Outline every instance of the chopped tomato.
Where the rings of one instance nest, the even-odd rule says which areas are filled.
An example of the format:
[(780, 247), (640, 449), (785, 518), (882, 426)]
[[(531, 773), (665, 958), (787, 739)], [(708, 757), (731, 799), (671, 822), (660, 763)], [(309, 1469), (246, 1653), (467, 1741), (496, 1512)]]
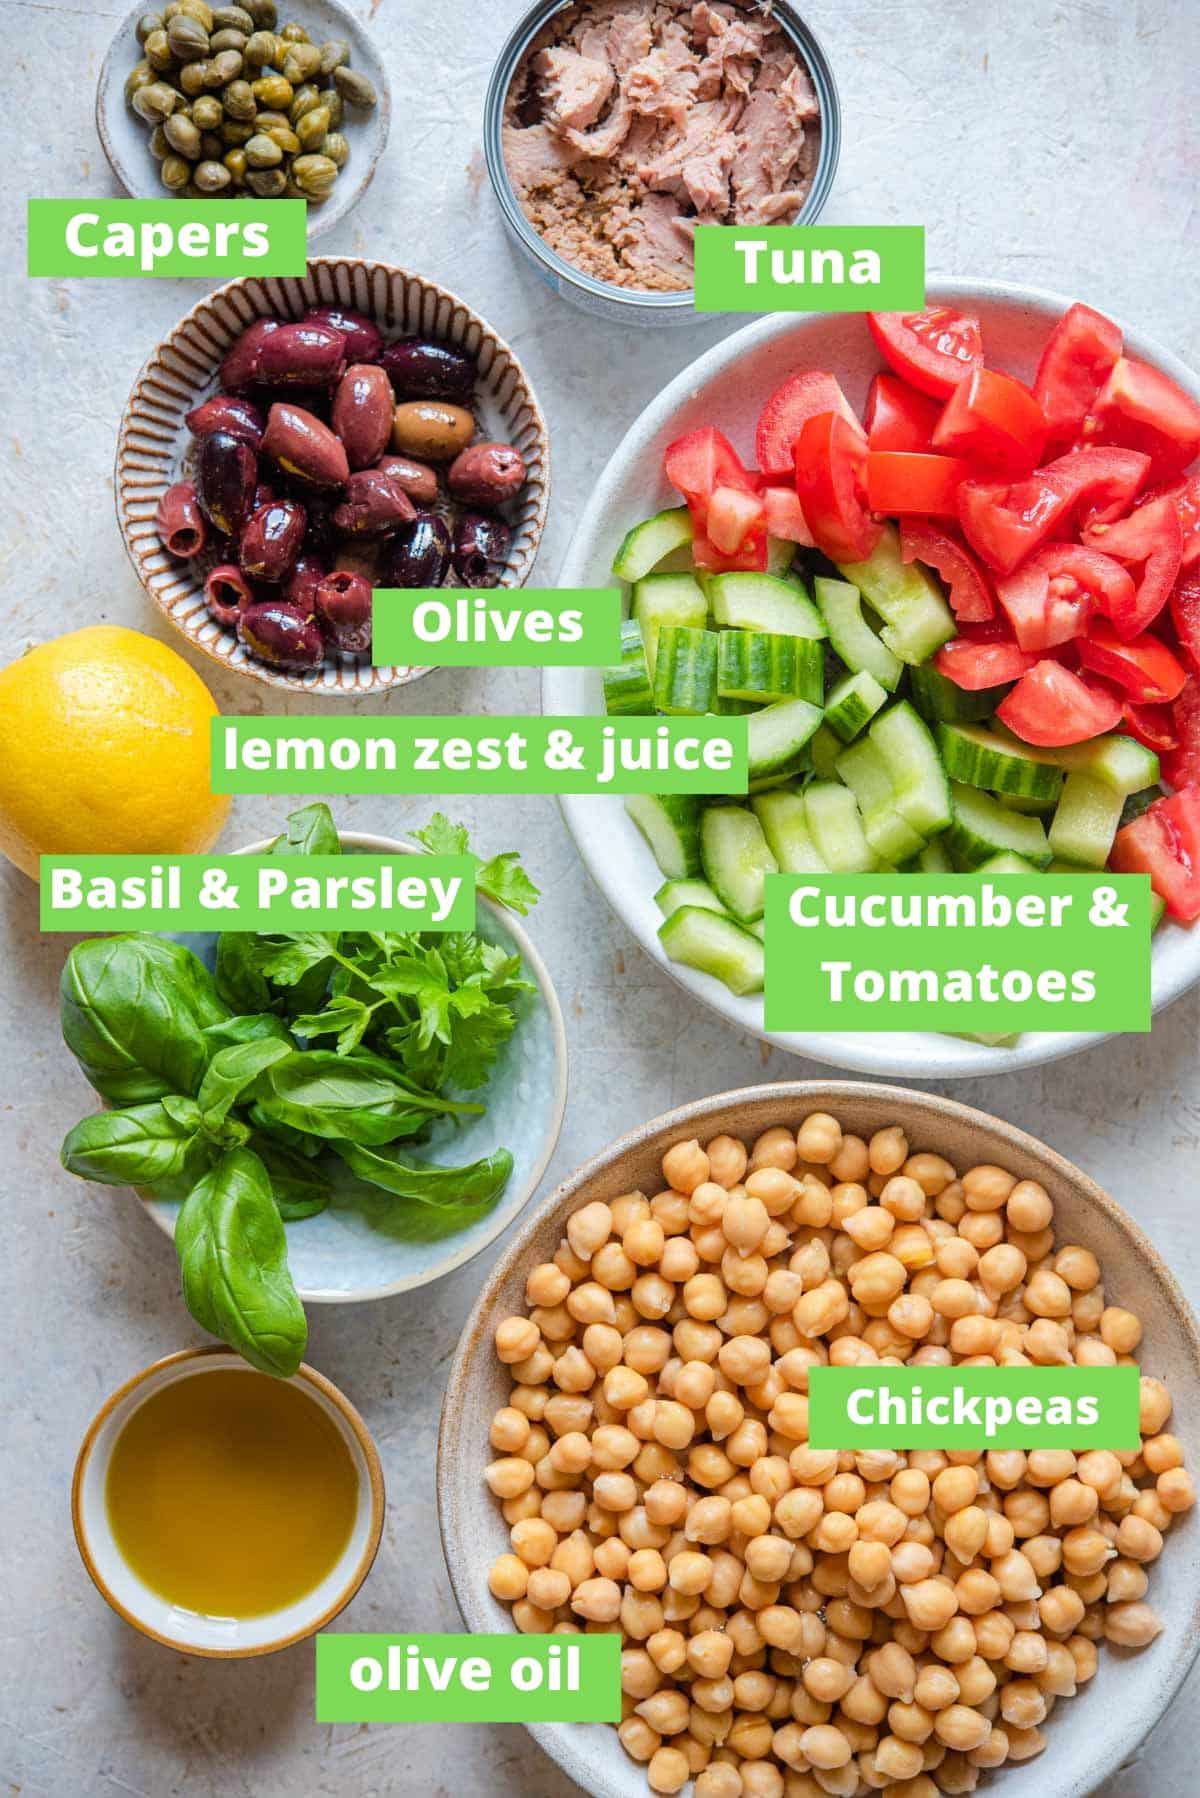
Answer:
[(1188, 659), (1195, 674), (1200, 675), (1200, 573), (1186, 577), (1181, 576), (1173, 589), (1169, 599), (1170, 613), (1180, 648)]
[(1132, 578), (1122, 564), (1097, 551), (1075, 544), (1054, 542), (1040, 548), (1013, 573), (996, 580), (996, 595), (1022, 650), (1041, 652), (1069, 641), (1084, 631), (1094, 605), (1107, 610), (1116, 603), (1132, 604), (1135, 589)]
[(1017, 680), (1038, 665), (1038, 656), (1022, 651), (1014, 642), (977, 640), (962, 635), (941, 648), (936, 655), (934, 664), (938, 672), (966, 691), (981, 691)]
[(1200, 914), (1200, 787), (1189, 786), (1172, 796), (1155, 801), (1143, 815), (1117, 832), (1109, 866), (1119, 873), (1149, 873), (1152, 886), (1173, 916), (1191, 924)]
[(980, 564), (960, 540), (948, 531), (926, 520), (904, 519), (900, 527), (901, 554), (905, 562), (919, 561), (934, 569), (948, 585), (948, 597), (951, 608), (960, 622), (980, 622), (991, 618), (994, 613), (994, 601), (989, 581)]
[(1080, 677), (1055, 660), (1043, 659), (1021, 678), (997, 708), (996, 717), (1023, 741), (1041, 747), (1059, 747), (1085, 741), (1111, 730), (1121, 721), (1121, 702), (1108, 691), (1086, 684)]
[(768, 399), (760, 415), (756, 431), (756, 459), (762, 472), (775, 480), (793, 477), (795, 464), (795, 452), (802, 428), (807, 419), (825, 412), (836, 412), (861, 435), (862, 427), (835, 377), (823, 371), (802, 371), (788, 378)]
[(793, 486), (768, 485), (763, 487), (761, 494), (766, 510), (768, 536), (810, 547), (816, 547)]
[(1141, 634), (1152, 623), (1165, 606), (1179, 574), (1182, 552), (1182, 529), (1173, 502), (1163, 495), (1142, 505), (1126, 517), (1111, 524), (1089, 521), (1082, 533), (1083, 541), (1126, 563), (1141, 566), (1141, 578), (1132, 598), (1125, 594), (1100, 607), (1110, 617), (1119, 635), (1127, 641)]
[(932, 439), (935, 449), (972, 458), (1007, 474), (1021, 475), (1036, 467), (1046, 443), (1047, 425), (1041, 407), (1028, 388), (1014, 378), (979, 365), (961, 380), (947, 400)]
[(983, 361), (982, 337), (977, 319), (948, 306), (932, 306), (915, 313), (875, 312), (866, 316), (873, 339), (892, 369), (915, 387), (938, 398), (947, 398), (964, 375)]
[(874, 377), (869, 391), (864, 420), (871, 450), (923, 453), (931, 449), (933, 432), (940, 414), (938, 403), (892, 373), (882, 372)]
[(857, 562), (867, 559), (877, 544), (883, 527), (865, 508), (861, 495), (866, 456), (865, 438), (837, 412), (824, 412), (806, 420), (796, 447), (796, 482), (801, 508), (818, 547), (835, 562)]
[(709, 573), (738, 570), (765, 571), (767, 564), (767, 537), (764, 508), (761, 524), (747, 534), (735, 552), (725, 555), (708, 536), (708, 507), (719, 487), (752, 496), (759, 506), (757, 479), (745, 469), (728, 438), (713, 427), (701, 427), (674, 441), (665, 452), (664, 466), (667, 477), (687, 501), (694, 527), (693, 558), (698, 568)]
[(768, 564), (768, 548), (765, 528), (751, 533), (738, 550), (732, 554), (722, 553), (711, 540), (701, 526), (695, 525), (691, 553), (695, 568), (703, 573), (748, 572), (765, 572)]
[(1200, 786), (1200, 681), (1190, 679), (1172, 706), (1172, 721), (1177, 739), (1176, 749), (1163, 756), (1162, 769), (1165, 779), (1176, 788)]
[(1177, 747), (1178, 739), (1170, 706), (1162, 704), (1144, 705), (1127, 699), (1123, 706), (1123, 717), (1127, 730), (1142, 744), (1160, 755)]
[(1099, 391), (1123, 350), (1122, 331), (1103, 315), (1078, 302), (1072, 305), (1054, 327), (1042, 352), (1032, 390), (1041, 405), (1051, 434), (1062, 441), (1076, 438)]
[(1080, 663), (1110, 681), (1136, 702), (1144, 704), (1166, 703), (1175, 700), (1187, 679), (1187, 672), (1164, 642), (1147, 632), (1127, 642), (1122, 640), (1105, 618), (1092, 619), (1078, 646)]
[(1090, 448), (1070, 452), (1055, 459), (1042, 470), (1067, 497), (1069, 509), (1077, 509), (1078, 517), (1088, 523), (1109, 523), (1124, 516), (1150, 473), (1150, 459), (1140, 452), (1113, 448)]
[(1172, 481), (1184, 471), (1200, 451), (1200, 404), (1166, 374), (1146, 363), (1123, 356), (1116, 361), (1083, 426), (1083, 440), (1128, 446), (1150, 454), (1156, 478)]
[(710, 541), (724, 555), (737, 555), (753, 531), (767, 529), (766, 505), (761, 495), (742, 491), (733, 487), (722, 485), (715, 489), (708, 503), (706, 529)]
[(896, 451), (867, 450), (866, 479), (868, 502), (872, 510), (895, 516), (906, 514), (956, 516), (956, 491), (970, 472), (970, 465), (960, 458), (942, 455)]
[(1184, 568), (1192, 566), (1200, 557), (1200, 472), (1196, 472), (1148, 497), (1164, 497), (1170, 499), (1180, 519), (1183, 544), (1181, 561)]
[(1009, 573), (1077, 509), (1099, 524), (1121, 516), (1149, 473), (1150, 459), (1137, 452), (1107, 449), (1089, 449), (1062, 456), (1023, 480), (1015, 483), (968, 481), (958, 491), (959, 518), (968, 541), (988, 563), (1002, 573)]

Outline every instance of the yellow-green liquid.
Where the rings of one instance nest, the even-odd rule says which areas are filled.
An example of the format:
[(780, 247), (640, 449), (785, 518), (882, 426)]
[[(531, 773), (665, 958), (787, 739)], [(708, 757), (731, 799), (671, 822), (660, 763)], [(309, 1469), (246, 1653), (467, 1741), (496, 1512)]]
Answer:
[(357, 1508), (359, 1476), (339, 1428), (300, 1383), (286, 1383), (251, 1370), (221, 1368), (176, 1379), (150, 1396), (130, 1417), (114, 1444), (106, 1482), (107, 1509), (116, 1545), (133, 1571), (158, 1594), (176, 1606), (207, 1616), (248, 1618), (279, 1610), (308, 1594), (335, 1566), (349, 1540)]

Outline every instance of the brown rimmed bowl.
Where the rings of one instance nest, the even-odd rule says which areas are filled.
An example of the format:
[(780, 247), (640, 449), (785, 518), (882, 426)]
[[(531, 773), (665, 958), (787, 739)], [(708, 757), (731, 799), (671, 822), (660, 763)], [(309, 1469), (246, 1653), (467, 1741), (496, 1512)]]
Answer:
[(384, 1479), (378, 1454), (362, 1417), (340, 1390), (313, 1368), (303, 1363), (293, 1379), (336, 1425), (351, 1455), (358, 1478), (358, 1505), (349, 1541), (334, 1568), (309, 1594), (279, 1611), (244, 1619), (208, 1617), (175, 1606), (147, 1586), (125, 1562), (113, 1537), (106, 1502), (107, 1475), (114, 1444), (131, 1416), (152, 1394), (177, 1381), (227, 1369), (253, 1372), (237, 1354), (217, 1346), (187, 1349), (162, 1358), (129, 1379), (109, 1397), (87, 1429), (76, 1463), (70, 1496), (76, 1544), (90, 1578), (113, 1610), (143, 1635), (177, 1651), (212, 1658), (243, 1658), (273, 1653), (308, 1638), (332, 1622), (358, 1592), (374, 1561), (382, 1534), (385, 1505)]
[(500, 587), (521, 588), (530, 577), (544, 528), (549, 498), (549, 440), (544, 418), (533, 388), (511, 349), (491, 326), (454, 294), (423, 277), (385, 263), (330, 257), (310, 259), (305, 277), (245, 277), (226, 284), (199, 302), (152, 353), (138, 376), (124, 413), (117, 444), (114, 485), (118, 523), (136, 573), (155, 605), (195, 648), (219, 665), (284, 691), (324, 698), (368, 696), (401, 686), (429, 671), (427, 666), (373, 667), (364, 661), (330, 656), (318, 670), (294, 672), (273, 668), (249, 655), (234, 633), (213, 620), (204, 601), (203, 580), (210, 561), (176, 562), (161, 546), (154, 521), (159, 499), (189, 466), (192, 441), (185, 415), (216, 388), (218, 367), (230, 343), (254, 320), (267, 316), (296, 320), (310, 307), (334, 305), (366, 313), (389, 338), (411, 333), (433, 337), (468, 351), (478, 363), (475, 409), (483, 435), (513, 443), (524, 453), (528, 481), (508, 512), (515, 536)]
[[(1125, 1211), (1087, 1175), (1053, 1150), (1010, 1123), (939, 1096), (874, 1083), (783, 1082), (725, 1093), (692, 1103), (640, 1126), (588, 1161), (534, 1212), (495, 1266), (466, 1324), (449, 1377), (439, 1436), (437, 1486), (443, 1547), (454, 1593), (469, 1631), (496, 1632), (512, 1629), (509, 1611), (487, 1590), (488, 1567), (510, 1546), (507, 1526), (483, 1479), (491, 1418), (507, 1400), (509, 1377), (492, 1352), (495, 1325), (522, 1308), (527, 1271), (554, 1255), (570, 1214), (592, 1199), (609, 1200), (630, 1190), (659, 1191), (662, 1154), (675, 1140), (729, 1133), (750, 1139), (772, 1124), (795, 1126), (813, 1110), (828, 1110), (848, 1129), (865, 1137), (886, 1124), (900, 1123), (913, 1147), (943, 1153), (960, 1168), (984, 1160), (1041, 1182), (1054, 1200), (1057, 1238), (1084, 1244), (1100, 1258), (1110, 1299), (1136, 1312), (1145, 1326), (1143, 1365), (1167, 1381), (1175, 1403), (1171, 1427), (1195, 1457), (1200, 1444), (1200, 1336), (1188, 1303), (1159, 1253)], [(1097, 1677), (1057, 1707), (1044, 1728), (1048, 1747), (1035, 1760), (980, 1780), (979, 1793), (1083, 1798), (1131, 1757), (1173, 1700), (1200, 1648), (1200, 1520), (1194, 1511), (1176, 1520), (1147, 1595), (1165, 1625), (1155, 1643), (1136, 1653), (1104, 1645)], [(626, 1756), (612, 1727), (599, 1724), (530, 1724), (539, 1745), (593, 1798), (648, 1798), (644, 1769)]]

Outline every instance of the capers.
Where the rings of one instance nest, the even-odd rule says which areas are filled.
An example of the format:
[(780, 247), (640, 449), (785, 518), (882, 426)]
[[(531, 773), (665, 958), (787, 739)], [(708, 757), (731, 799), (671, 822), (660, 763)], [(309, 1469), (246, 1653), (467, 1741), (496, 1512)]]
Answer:
[(176, 78), (183, 92), (190, 97), (198, 96), (210, 82), (211, 64), (208, 60), (189, 63), (183, 66)]
[(232, 178), (230, 171), (220, 160), (205, 160), (196, 165), (193, 176), (193, 181), (202, 194), (217, 194), (230, 185)]
[(298, 136), (289, 125), (273, 125), (262, 133), (271, 139), (285, 156), (293, 156), (299, 153), (302, 144)]
[(247, 37), (255, 30), (255, 22), (250, 13), (239, 5), (213, 8), (213, 24), (219, 29), (233, 29), (241, 31)]
[(163, 127), (164, 137), (173, 150), (190, 161), (196, 161), (200, 158), (202, 134), (192, 119), (179, 111), (165, 119)]
[(209, 34), (197, 19), (188, 14), (179, 13), (168, 24), (166, 36), (172, 54), (181, 64), (205, 59), (210, 53)]
[(153, 125), (164, 121), (175, 109), (179, 102), (179, 94), (165, 82), (155, 81), (137, 88), (132, 99), (132, 108), (144, 121)]
[(206, 33), (211, 33), (214, 27), (213, 13), (206, 0), (178, 0), (178, 14), (191, 17), (201, 24)]
[(232, 119), (242, 121), (249, 121), (254, 119), (257, 109), (257, 105), (251, 84), (242, 77), (230, 83), (223, 92), (222, 103), (224, 112)]
[(263, 169), (277, 166), (283, 160), (283, 151), (273, 138), (264, 133), (255, 133), (244, 146), (247, 162), (253, 169)]
[(374, 86), (368, 78), (360, 72), (345, 66), (340, 66), (333, 71), (334, 83), (346, 103), (364, 109), (373, 108), (377, 103), (377, 95)]
[(320, 53), (316, 46), (309, 43), (293, 45), (286, 55), (282, 67), (282, 71), (286, 78), (297, 87), (320, 70)]
[(323, 139), (327, 135), (329, 128), (329, 115), (326, 108), (318, 106), (302, 115), (296, 122), (295, 133), (298, 143), (304, 150), (319, 150)]
[(313, 83), (305, 83), (296, 90), (289, 111), (289, 119), (295, 125), (304, 114), (317, 108), (321, 103), (321, 92)]
[(223, 122), (225, 110), (221, 101), (211, 95), (205, 94), (197, 97), (191, 104), (191, 117), (194, 124), (202, 131), (214, 131), (219, 130)]
[(161, 13), (151, 12), (141, 15), (136, 28), (136, 33), (139, 44), (144, 46), (149, 36), (159, 30), (163, 29), (164, 22)]
[(163, 126), (159, 125), (155, 127), (150, 137), (148, 146), (151, 154), (157, 161), (162, 162), (170, 152), (170, 146), (166, 138)]
[(243, 121), (226, 119), (219, 130), (223, 144), (231, 148), (243, 146), (256, 132), (256, 121)]
[(336, 69), (349, 61), (349, 44), (344, 40), (330, 39), (320, 46), (320, 58), (319, 65), (321, 73), (327, 76), (332, 74)]
[(159, 172), (161, 182), (170, 192), (176, 192), (188, 185), (192, 175), (192, 164), (181, 155), (168, 155), (161, 162)]
[(281, 167), (265, 169), (250, 169), (245, 180), (252, 191), (263, 198), (277, 198), (286, 194), (289, 186), (288, 179)]
[(310, 41), (307, 31), (296, 22), (290, 22), (283, 26), (279, 34), (283, 41), (288, 44), (306, 44)]
[(219, 133), (207, 132), (201, 135), (200, 146), (200, 156), (201, 160), (222, 161), (227, 147), (224, 140)]
[(344, 116), (344, 104), (342, 96), (336, 87), (331, 86), (320, 90), (320, 102), (329, 110), (331, 126), (336, 129), (341, 126)]
[(273, 33), (266, 31), (255, 31), (248, 40), (243, 55), (248, 66), (256, 68), (267, 67), (283, 58), (278, 40)]
[(229, 170), (235, 185), (241, 185), (245, 182), (248, 165), (244, 150), (238, 146), (228, 150), (222, 159), (225, 167)]
[(296, 158), (292, 165), (292, 177), (303, 193), (311, 200), (322, 201), (328, 197), (337, 178), (338, 171), (337, 166), (332, 160), (320, 154), (306, 154)]
[(173, 65), (174, 60), (167, 31), (161, 27), (149, 34), (143, 45), (147, 60), (155, 71), (162, 73), (169, 71)]
[(241, 76), (243, 69), (243, 58), (240, 52), (233, 50), (222, 50), (213, 59), (211, 65), (214, 79), (208, 85), (223, 87)]
[(222, 29), (215, 33), (210, 40), (210, 48), (215, 53), (231, 50), (243, 54), (248, 40), (245, 33), (230, 29)]
[(272, 29), (276, 24), (278, 15), (275, 0), (245, 0), (245, 8), (257, 28)]
[(252, 89), (255, 99), (261, 106), (274, 110), (285, 110), (291, 103), (294, 91), (291, 83), (279, 74), (271, 74), (261, 77), (252, 83)]
[(349, 145), (344, 135), (339, 132), (330, 132), (318, 147), (319, 153), (329, 159), (340, 169), (345, 163), (349, 154)]
[(137, 63), (127, 76), (124, 90), (126, 103), (132, 107), (134, 97), (139, 90), (155, 82), (156, 74), (148, 60), (142, 60)]

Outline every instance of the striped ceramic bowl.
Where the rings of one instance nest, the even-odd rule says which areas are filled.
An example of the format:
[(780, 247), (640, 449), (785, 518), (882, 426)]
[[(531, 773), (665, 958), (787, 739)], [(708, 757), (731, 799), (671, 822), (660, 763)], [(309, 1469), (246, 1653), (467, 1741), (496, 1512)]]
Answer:
[(221, 287), (197, 304), (154, 351), (140, 373), (126, 408), (118, 440), (114, 484), (119, 527), (137, 575), (155, 604), (196, 649), (222, 666), (278, 688), (321, 697), (367, 695), (405, 684), (429, 670), (419, 666), (377, 667), (330, 656), (320, 668), (300, 673), (271, 668), (250, 655), (232, 632), (212, 619), (204, 600), (205, 559), (183, 564), (169, 557), (159, 542), (154, 519), (162, 493), (187, 472), (192, 446), (185, 415), (215, 389), (218, 367), (231, 341), (258, 317), (298, 318), (312, 306), (337, 305), (370, 315), (388, 338), (419, 333), (463, 348), (476, 358), (479, 372), (475, 408), (483, 436), (514, 443), (525, 456), (529, 477), (510, 515), (515, 534), (501, 586), (516, 589), (529, 579), (544, 527), (549, 495), (549, 446), (544, 416), (529, 381), (510, 348), (481, 317), (449, 291), (421, 277), (383, 263), (333, 257), (310, 260), (305, 277), (243, 278)]

